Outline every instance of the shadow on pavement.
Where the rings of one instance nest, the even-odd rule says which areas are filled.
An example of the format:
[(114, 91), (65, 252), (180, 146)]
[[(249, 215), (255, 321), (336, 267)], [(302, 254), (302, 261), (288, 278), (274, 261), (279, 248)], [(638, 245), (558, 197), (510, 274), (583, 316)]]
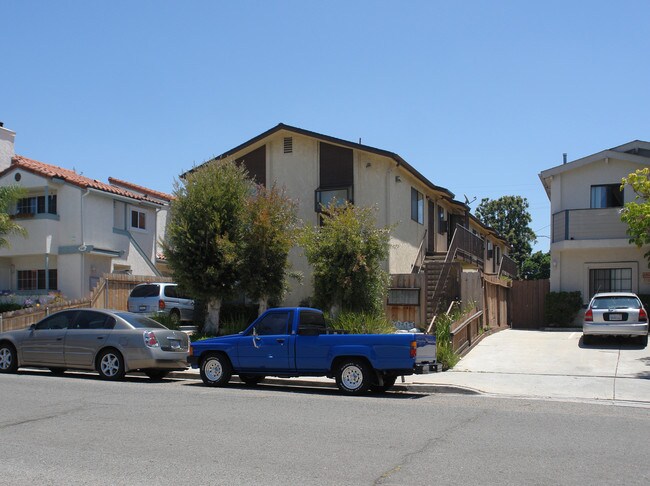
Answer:
[[(342, 394), (336, 388), (310, 387), (289, 384), (283, 385), (267, 383), (263, 383), (253, 387), (235, 383), (230, 384), (225, 387), (207, 387), (201, 382), (185, 382), (182, 386), (195, 387), (201, 387), (218, 393), (221, 391), (230, 389), (254, 391), (271, 391), (283, 393), (329, 396), (348, 396)], [(400, 400), (410, 400), (422, 398), (429, 396), (428, 394), (399, 391), (389, 391), (384, 393), (368, 393), (359, 397), (368, 398), (376, 398)]]

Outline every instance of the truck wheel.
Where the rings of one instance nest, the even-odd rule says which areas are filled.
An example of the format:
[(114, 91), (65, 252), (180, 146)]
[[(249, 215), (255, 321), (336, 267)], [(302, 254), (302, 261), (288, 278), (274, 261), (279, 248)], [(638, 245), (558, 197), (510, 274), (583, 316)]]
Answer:
[(239, 377), (241, 381), (245, 384), (249, 386), (254, 386), (258, 384), (262, 381), (263, 381), (265, 377), (263, 376), (258, 375), (254, 375), (240, 374)]
[(204, 384), (208, 386), (219, 387), (226, 386), (232, 376), (232, 368), (230, 362), (224, 355), (218, 354), (214, 354), (206, 357), (202, 362), (200, 368), (200, 375)]
[(344, 393), (354, 395), (363, 394), (369, 389), (371, 381), (371, 371), (369, 367), (364, 361), (355, 359), (343, 361), (339, 367), (336, 376), (336, 382), (339, 389)]
[(387, 391), (392, 388), (395, 383), (397, 376), (383, 376), (383, 385), (371, 385), (370, 390), (376, 393), (382, 393)]

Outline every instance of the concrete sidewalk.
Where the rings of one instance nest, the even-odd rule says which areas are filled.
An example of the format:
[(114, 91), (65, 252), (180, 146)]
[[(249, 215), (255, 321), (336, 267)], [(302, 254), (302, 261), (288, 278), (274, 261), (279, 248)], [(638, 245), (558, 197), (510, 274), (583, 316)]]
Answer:
[[(484, 339), (450, 371), (425, 375), (411, 375), (397, 381), (394, 390), (425, 393), (471, 393), (528, 398), (553, 399), (576, 401), (600, 401), (650, 406), (650, 347), (644, 348), (627, 340), (604, 340), (597, 345), (582, 346), (581, 331), (530, 331), (506, 329)], [(334, 379), (303, 377), (286, 379), (278, 378), (267, 378), (264, 383), (294, 386), (337, 388)], [(200, 379), (198, 370), (173, 373), (173, 377), (189, 379)]]

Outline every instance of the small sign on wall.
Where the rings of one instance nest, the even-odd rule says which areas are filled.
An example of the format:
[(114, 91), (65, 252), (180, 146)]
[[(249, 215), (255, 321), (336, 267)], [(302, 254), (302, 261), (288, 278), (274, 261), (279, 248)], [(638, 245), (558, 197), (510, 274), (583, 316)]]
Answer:
[(650, 272), (642, 272), (642, 278), (644, 283), (650, 283)]

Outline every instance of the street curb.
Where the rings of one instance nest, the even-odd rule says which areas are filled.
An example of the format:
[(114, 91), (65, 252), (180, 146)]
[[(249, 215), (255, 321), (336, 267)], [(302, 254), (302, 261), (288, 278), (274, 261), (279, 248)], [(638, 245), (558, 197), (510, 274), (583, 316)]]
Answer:
[[(443, 394), (481, 395), (484, 393), (470, 388), (451, 385), (421, 384), (412, 383), (396, 383), (390, 391), (434, 394), (438, 393)], [(304, 379), (290, 379), (274, 378), (265, 378), (263, 384), (291, 387), (300, 387), (319, 388), (338, 389), (334, 381), (330, 382)], [(192, 380), (201, 380), (200, 376), (196, 373), (186, 372), (173, 372), (168, 375), (168, 378), (172, 378)], [(237, 376), (234, 375), (232, 383), (237, 384), (244, 384)]]

